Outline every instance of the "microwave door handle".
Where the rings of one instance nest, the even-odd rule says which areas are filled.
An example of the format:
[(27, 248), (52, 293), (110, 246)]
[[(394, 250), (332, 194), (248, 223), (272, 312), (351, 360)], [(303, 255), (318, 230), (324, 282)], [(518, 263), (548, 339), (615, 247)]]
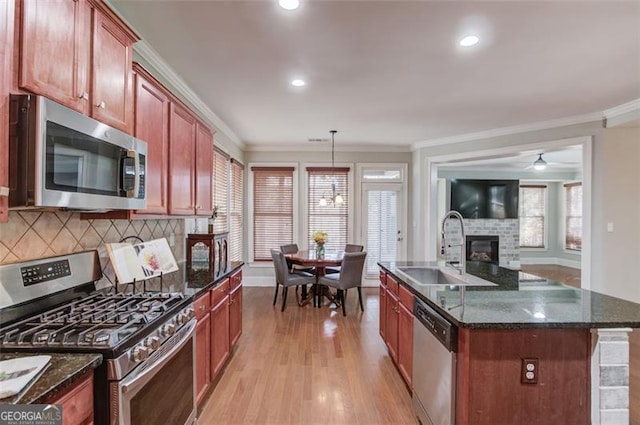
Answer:
[[(122, 169), (121, 176), (122, 179), (121, 188), (124, 191), (127, 198), (132, 198), (136, 196), (139, 186), (139, 163), (138, 156), (134, 150), (124, 150), (121, 165)], [(134, 176), (133, 189), (127, 183), (127, 176), (126, 169), (131, 160), (133, 160)]]
[(135, 170), (134, 171), (134, 184), (133, 193), (128, 197), (136, 198), (139, 192), (140, 182), (140, 157), (137, 152), (133, 151), (134, 159), (134, 166)]

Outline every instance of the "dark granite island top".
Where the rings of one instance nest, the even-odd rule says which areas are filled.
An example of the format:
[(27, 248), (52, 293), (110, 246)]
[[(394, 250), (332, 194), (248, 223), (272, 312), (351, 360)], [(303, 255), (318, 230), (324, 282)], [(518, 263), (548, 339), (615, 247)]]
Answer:
[(410, 262), (379, 262), (379, 266), (403, 283), (421, 299), (427, 302), (457, 326), (465, 328), (491, 329), (546, 328), (640, 328), (640, 304), (582, 289), (571, 287), (552, 280), (482, 262), (467, 262), (467, 274), (479, 277), (491, 283), (486, 286), (424, 285), (423, 274), (428, 268), (444, 268), (455, 276), (458, 272), (437, 262)]
[[(78, 353), (74, 354), (52, 353), (12, 353), (4, 352), (0, 354), (0, 360), (6, 360), (21, 357), (28, 357), (34, 355), (50, 355), (51, 359), (47, 368), (43, 373), (17, 402), (20, 404), (36, 404), (43, 403), (74, 383), (77, 379), (82, 377), (89, 370), (97, 368), (102, 362), (102, 356), (98, 354), (82, 354)], [(15, 404), (17, 396), (0, 399), (0, 404)]]

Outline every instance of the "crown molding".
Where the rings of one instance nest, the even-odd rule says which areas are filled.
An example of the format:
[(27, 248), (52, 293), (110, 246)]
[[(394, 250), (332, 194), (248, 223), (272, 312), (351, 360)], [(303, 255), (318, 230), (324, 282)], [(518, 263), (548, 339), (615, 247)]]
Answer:
[[(293, 151), (298, 152), (326, 152), (331, 150), (331, 142), (310, 142), (306, 144), (298, 144), (294, 145), (288, 144), (246, 144), (245, 152), (289, 152)], [(378, 145), (368, 145), (364, 144), (360, 145), (346, 145), (342, 144), (335, 147), (335, 152), (378, 152), (387, 153), (391, 152), (410, 153), (411, 151), (410, 146)]]
[(610, 119), (631, 112), (640, 111), (640, 99), (636, 99), (631, 101), (614, 107), (609, 109), (604, 110), (603, 113), (605, 119)]
[(483, 131), (433, 139), (413, 143), (411, 147), (412, 151), (422, 148), (448, 144), (452, 144), (503, 136), (555, 128), (603, 120), (603, 116), (602, 112), (597, 112), (588, 114), (574, 116), (527, 124), (499, 128)]
[(234, 143), (244, 150), (245, 145), (230, 127), (211, 110), (185, 82), (166, 62), (145, 40), (141, 40), (134, 44), (134, 51), (154, 68), (177, 92), (176, 94), (197, 110), (200, 114), (206, 120), (217, 129), (225, 134)]

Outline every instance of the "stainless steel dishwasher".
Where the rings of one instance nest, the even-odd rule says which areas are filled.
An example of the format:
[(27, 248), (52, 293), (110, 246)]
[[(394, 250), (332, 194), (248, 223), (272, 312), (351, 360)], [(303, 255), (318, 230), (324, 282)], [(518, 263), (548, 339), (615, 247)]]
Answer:
[(413, 403), (416, 414), (422, 425), (455, 425), (455, 393), (457, 328), (432, 308), (416, 297), (414, 307), (413, 379)]

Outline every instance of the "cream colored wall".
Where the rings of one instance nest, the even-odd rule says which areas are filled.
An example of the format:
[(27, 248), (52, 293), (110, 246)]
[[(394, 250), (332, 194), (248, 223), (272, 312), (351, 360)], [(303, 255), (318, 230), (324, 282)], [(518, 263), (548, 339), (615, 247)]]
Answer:
[[(594, 189), (594, 210), (592, 231), (593, 237), (592, 268), (592, 289), (601, 292), (638, 302), (640, 302), (640, 280), (637, 269), (640, 262), (640, 128), (614, 128), (605, 130), (594, 147), (594, 182), (599, 183)], [(613, 232), (607, 232), (607, 223), (613, 223)]]

